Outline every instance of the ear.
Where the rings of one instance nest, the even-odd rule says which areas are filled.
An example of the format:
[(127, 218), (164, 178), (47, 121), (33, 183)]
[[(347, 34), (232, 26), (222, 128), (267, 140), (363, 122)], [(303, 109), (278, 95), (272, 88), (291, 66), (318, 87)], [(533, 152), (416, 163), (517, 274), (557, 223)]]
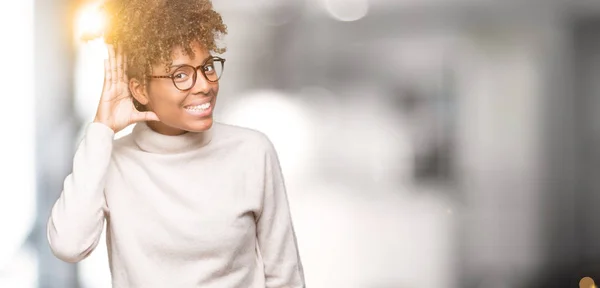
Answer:
[(147, 105), (149, 101), (147, 94), (147, 90), (145, 85), (138, 80), (139, 79), (132, 78), (129, 82), (129, 89), (131, 93), (135, 100), (137, 100), (140, 104), (145, 105)]

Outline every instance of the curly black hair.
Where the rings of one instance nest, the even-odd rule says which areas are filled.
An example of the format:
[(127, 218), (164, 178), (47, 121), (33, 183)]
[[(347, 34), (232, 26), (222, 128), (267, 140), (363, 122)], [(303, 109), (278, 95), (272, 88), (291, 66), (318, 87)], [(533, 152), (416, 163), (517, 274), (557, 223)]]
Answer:
[(145, 83), (146, 75), (152, 72), (152, 65), (164, 63), (167, 72), (172, 62), (172, 48), (181, 47), (184, 53), (193, 58), (194, 53), (191, 47), (191, 42), (198, 42), (207, 51), (220, 54), (225, 52), (226, 48), (217, 44), (221, 36), (227, 35), (227, 27), (223, 22), (221, 15), (214, 10), (211, 0), (106, 0), (102, 7), (107, 20), (104, 35), (104, 41), (115, 46), (120, 46), (127, 57), (127, 73), (129, 78), (135, 78)]

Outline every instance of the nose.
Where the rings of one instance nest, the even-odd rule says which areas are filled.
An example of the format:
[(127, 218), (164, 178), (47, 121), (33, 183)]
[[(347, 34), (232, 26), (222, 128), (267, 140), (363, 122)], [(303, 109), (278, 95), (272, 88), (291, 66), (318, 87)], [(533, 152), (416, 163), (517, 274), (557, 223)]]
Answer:
[(207, 81), (207, 80), (204, 76), (201, 71), (196, 70), (196, 80), (191, 90), (191, 93), (196, 94), (208, 94), (211, 88), (211, 83)]

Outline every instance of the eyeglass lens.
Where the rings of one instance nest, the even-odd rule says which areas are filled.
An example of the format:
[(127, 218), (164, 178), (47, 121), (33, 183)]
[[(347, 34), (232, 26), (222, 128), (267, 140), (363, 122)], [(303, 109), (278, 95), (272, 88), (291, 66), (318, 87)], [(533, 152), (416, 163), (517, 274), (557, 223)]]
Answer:
[(176, 87), (181, 90), (187, 90), (193, 87), (198, 76), (204, 77), (211, 82), (215, 82), (219, 80), (223, 71), (223, 63), (220, 61), (213, 61), (211, 60), (198, 69), (204, 70), (202, 71), (196, 71), (194, 67), (190, 66), (183, 66), (174, 71), (172, 75), (173, 77), (173, 81)]

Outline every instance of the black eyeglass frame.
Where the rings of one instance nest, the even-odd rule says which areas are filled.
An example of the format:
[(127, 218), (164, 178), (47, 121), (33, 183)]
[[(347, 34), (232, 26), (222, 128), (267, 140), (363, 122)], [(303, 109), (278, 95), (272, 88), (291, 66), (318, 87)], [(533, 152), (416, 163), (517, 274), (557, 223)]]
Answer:
[[(198, 72), (199, 68), (203, 76), (208, 82), (215, 83), (219, 81), (223, 73), (225, 67), (225, 63), (226, 59), (216, 56), (211, 56), (205, 60), (202, 64), (196, 67), (186, 64), (179, 65), (172, 67), (177, 69), (170, 75), (148, 75), (147, 78), (167, 78), (172, 80), (173, 84), (178, 90), (183, 91), (188, 91), (194, 87), (196, 83), (197, 79)], [(175, 78), (174, 74), (182, 67), (188, 67), (192, 68), (194, 72), (192, 85), (187, 89), (180, 89), (175, 82)], [(214, 62), (220, 62), (222, 68), (221, 73), (216, 80), (209, 80), (207, 76), (204, 68), (209, 64), (209, 62), (214, 64)]]

